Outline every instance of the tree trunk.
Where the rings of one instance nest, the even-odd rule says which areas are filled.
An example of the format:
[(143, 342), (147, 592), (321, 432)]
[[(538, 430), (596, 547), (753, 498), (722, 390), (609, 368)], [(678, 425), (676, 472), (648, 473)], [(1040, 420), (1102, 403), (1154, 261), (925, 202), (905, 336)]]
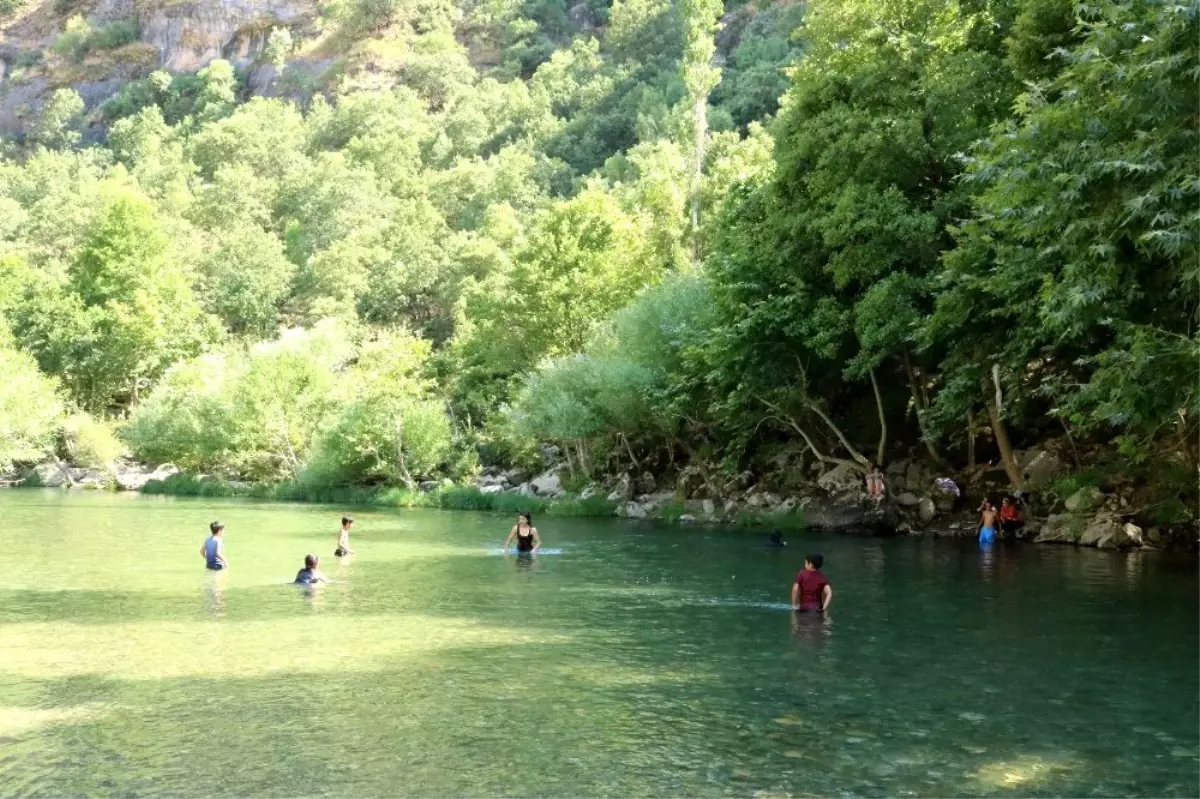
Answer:
[(1023, 491), (1025, 486), (1022, 473), (1016, 459), (1008, 437), (1006, 428), (995, 403), (991, 401), (988, 405), (989, 416), (995, 439), (1000, 451), (1001, 460), (1012, 487)]
[(942, 459), (936, 446), (933, 442), (926, 427), (925, 414), (927, 406), (926, 401), (926, 395), (918, 379), (907, 350), (905, 350), (903, 355), (906, 372), (908, 379), (922, 441), (932, 459), (937, 463), (941, 463)]
[(877, 406), (880, 424), (880, 435), (876, 454), (875, 465), (882, 468), (885, 455), (888, 433), (883, 404), (880, 391), (874, 369), (872, 369), (869, 374)]
[(968, 471), (974, 471), (976, 464), (976, 454), (975, 450), (976, 440), (976, 432), (973, 411), (969, 410), (967, 416), (967, 447)]
[(573, 478), (575, 474), (574, 465), (570, 453), (570, 441), (563, 440), (562, 449), (567, 461), (569, 473)]
[(635, 469), (640, 470), (640, 465), (632, 450), (630, 443), (623, 432), (618, 434), (625, 447), (626, 451), (630, 458), (632, 464)]
[(691, 187), (691, 245), (692, 262), (697, 265), (700, 261), (700, 239), (699, 235), (703, 168), (707, 130), (707, 96), (702, 94), (696, 97), (693, 115), (694, 119), (694, 154)]
[(814, 403), (809, 402), (808, 407), (821, 418), (832, 431), (856, 463), (868, 471), (871, 465), (869, 460), (864, 456), (851, 444), (843, 433), (821, 409)]

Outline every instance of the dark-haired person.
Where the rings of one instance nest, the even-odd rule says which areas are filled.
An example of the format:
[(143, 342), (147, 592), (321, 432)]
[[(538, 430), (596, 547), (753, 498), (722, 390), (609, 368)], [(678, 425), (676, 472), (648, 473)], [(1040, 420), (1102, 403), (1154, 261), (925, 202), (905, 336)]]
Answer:
[(788, 545), (781, 532), (776, 531), (769, 534), (767, 541), (763, 545), (764, 547), (773, 549), (786, 548)]
[(327, 578), (318, 570), (319, 558), (313, 554), (308, 554), (305, 558), (305, 563), (304, 568), (297, 573), (294, 583), (307, 585), (319, 583), (328, 582)]
[(354, 521), (352, 517), (348, 516), (343, 516), (341, 520), (341, 526), (338, 543), (334, 553), (336, 557), (341, 557), (354, 554), (353, 550), (349, 548), (349, 533)]
[(811, 554), (806, 557), (804, 567), (797, 575), (791, 590), (791, 605), (795, 610), (823, 612), (829, 608), (833, 594), (831, 585), (820, 570), (823, 564), (823, 556), (819, 554)]
[(531, 513), (523, 512), (518, 515), (517, 523), (512, 527), (503, 547), (506, 552), (515, 537), (518, 554), (534, 554), (541, 545), (540, 537), (536, 528), (532, 526)]
[(206, 538), (199, 553), (205, 558), (207, 569), (217, 571), (227, 568), (229, 564), (225, 556), (222, 534), (225, 526), (218, 521), (213, 521), (210, 525), (210, 536)]

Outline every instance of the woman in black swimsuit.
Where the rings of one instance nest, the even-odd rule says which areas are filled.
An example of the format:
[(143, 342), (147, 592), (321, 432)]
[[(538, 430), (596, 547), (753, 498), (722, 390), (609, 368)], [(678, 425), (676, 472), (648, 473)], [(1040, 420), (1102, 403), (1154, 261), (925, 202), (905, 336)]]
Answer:
[(541, 545), (541, 541), (536, 528), (532, 526), (531, 515), (527, 512), (519, 514), (517, 523), (512, 527), (503, 547), (506, 552), (515, 537), (517, 542), (517, 552), (523, 554), (534, 554)]

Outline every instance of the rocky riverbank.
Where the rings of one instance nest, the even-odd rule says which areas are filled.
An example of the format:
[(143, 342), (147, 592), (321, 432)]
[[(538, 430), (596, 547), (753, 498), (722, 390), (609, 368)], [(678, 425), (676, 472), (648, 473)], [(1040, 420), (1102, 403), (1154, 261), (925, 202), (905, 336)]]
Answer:
[[(918, 459), (896, 461), (885, 470), (886, 495), (878, 501), (867, 496), (861, 472), (845, 464), (828, 469), (781, 461), (759, 475), (749, 470), (720, 480), (716, 472), (697, 465), (685, 466), (669, 480), (646, 471), (635, 474), (626, 472), (570, 490), (578, 484), (554, 447), (543, 447), (541, 471), (488, 468), (466, 485), (427, 480), (409, 488), (365, 487), (313, 490), (296, 485), (268, 485), (183, 474), (174, 464), (115, 464), (108, 469), (89, 469), (54, 460), (0, 478), (0, 486), (111, 490), (323, 501), (363, 502), (382, 505), (504, 510), (525, 507), (544, 513), (572, 515), (604, 515), (698, 525), (735, 525), (784, 529), (813, 528), (854, 535), (966, 537), (976, 535), (976, 506), (985, 496), (995, 500), (1004, 492), (1002, 472), (986, 466), (967, 474), (946, 475)], [(1196, 550), (1197, 538), (1195, 526), (1143, 524), (1133, 486), (1108, 494), (1096, 487), (1083, 487), (1062, 500), (1051, 493), (1029, 493), (1028, 517), (1021, 528), (1005, 535), (1036, 543), (1063, 544), (1119, 550), (1162, 549)], [(1045, 449), (1019, 454), (1029, 486), (1044, 487), (1063, 472), (1063, 463)]]

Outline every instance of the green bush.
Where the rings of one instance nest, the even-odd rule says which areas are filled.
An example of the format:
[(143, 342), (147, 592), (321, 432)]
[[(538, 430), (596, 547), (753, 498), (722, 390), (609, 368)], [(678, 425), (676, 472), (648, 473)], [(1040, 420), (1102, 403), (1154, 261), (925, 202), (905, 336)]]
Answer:
[(68, 418), (63, 425), (63, 435), (64, 449), (69, 460), (77, 465), (89, 468), (109, 469), (121, 456), (123, 447), (112, 426), (81, 412)]
[(26, 0), (0, 0), (0, 16), (4, 16), (15, 13), (24, 7)]

